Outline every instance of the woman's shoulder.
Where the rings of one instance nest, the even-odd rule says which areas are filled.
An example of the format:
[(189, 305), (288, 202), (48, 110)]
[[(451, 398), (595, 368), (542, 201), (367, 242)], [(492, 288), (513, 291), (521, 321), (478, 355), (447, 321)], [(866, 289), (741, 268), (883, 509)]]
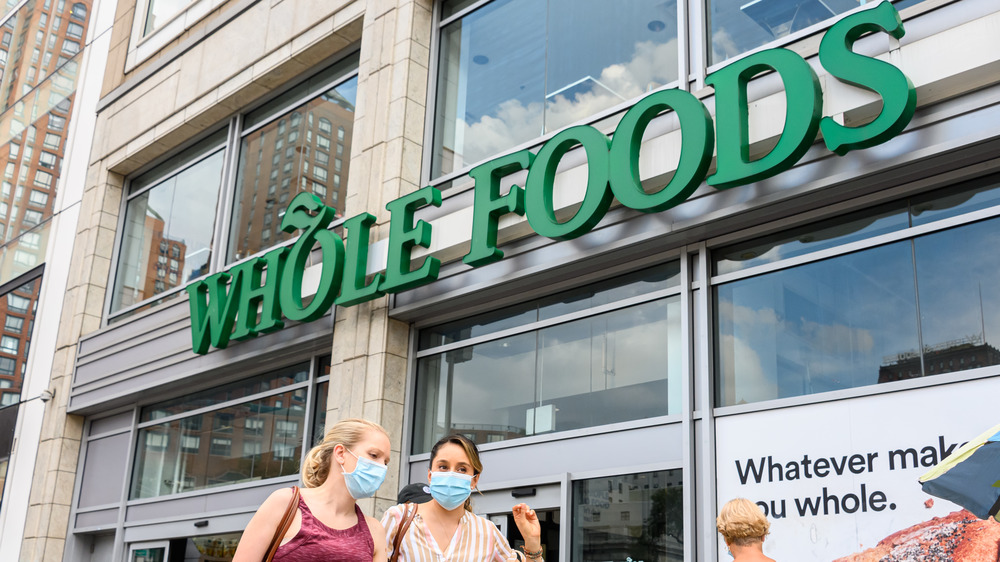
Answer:
[(280, 507), (283, 510), (287, 508), (288, 504), (292, 501), (295, 492), (292, 487), (283, 487), (271, 493), (263, 503), (261, 508), (267, 508), (272, 509)]
[(388, 508), (383, 515), (382, 521), (398, 520), (402, 519), (409, 504), (397, 504)]

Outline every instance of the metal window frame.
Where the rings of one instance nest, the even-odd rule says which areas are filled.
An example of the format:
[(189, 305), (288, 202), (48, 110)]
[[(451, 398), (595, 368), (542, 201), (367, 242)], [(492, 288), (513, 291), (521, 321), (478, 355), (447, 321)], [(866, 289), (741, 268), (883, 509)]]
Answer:
[[(334, 60), (322, 63), (319, 70), (234, 115), (223, 125), (188, 141), (167, 156), (157, 159), (126, 179), (118, 218), (109, 274), (110, 290), (105, 292), (103, 327), (130, 317), (137, 311), (161, 300), (171, 299), (185, 290), (187, 286), (234, 265), (256, 258), (275, 248), (293, 245), (298, 237), (268, 246), (253, 254), (234, 261), (228, 261), (231, 226), (236, 197), (240, 155), (243, 139), (263, 127), (268, 125), (286, 113), (359, 75), (360, 62), (348, 65), (343, 72), (337, 73), (329, 79), (306, 88), (302, 95), (290, 98), (283, 104), (274, 108), (268, 116), (251, 127), (243, 129), (245, 117), (300, 86), (307, 85), (309, 81), (337, 64), (359, 56), (358, 48), (349, 48)], [(213, 251), (207, 273), (188, 282), (115, 311), (111, 310), (116, 289), (128, 203), (216, 154), (224, 150), (222, 171), (212, 239), (216, 246), (223, 247), (220, 251)], [(218, 133), (222, 127), (226, 128), (225, 141), (204, 147), (202, 154), (192, 155), (191, 161), (173, 170), (167, 175), (132, 193), (131, 188), (132, 181)], [(348, 219), (343, 217), (331, 223), (328, 229), (336, 229)]]

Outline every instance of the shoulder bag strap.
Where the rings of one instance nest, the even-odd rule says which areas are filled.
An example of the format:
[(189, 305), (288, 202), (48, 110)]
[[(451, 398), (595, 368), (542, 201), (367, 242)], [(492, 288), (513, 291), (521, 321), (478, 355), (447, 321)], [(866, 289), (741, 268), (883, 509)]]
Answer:
[(282, 539), (292, 524), (299, 503), (300, 491), (297, 486), (293, 486), (293, 495), (279, 524), (271, 541), (267, 552), (262, 562), (271, 562), (280, 544)]
[(389, 557), (388, 562), (397, 562), (400, 555), (400, 548), (405, 535), (418, 510), (418, 506), (413, 503), (409, 502), (404, 505), (404, 516), (393, 539), (393, 551), (391, 556)]

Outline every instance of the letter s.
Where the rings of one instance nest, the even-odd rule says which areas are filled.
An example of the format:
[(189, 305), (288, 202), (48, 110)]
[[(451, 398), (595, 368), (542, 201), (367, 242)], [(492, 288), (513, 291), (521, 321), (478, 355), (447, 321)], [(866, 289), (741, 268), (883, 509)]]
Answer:
[(844, 155), (850, 150), (868, 148), (885, 142), (901, 132), (912, 118), (916, 107), (916, 93), (912, 82), (901, 70), (889, 63), (852, 52), (854, 42), (866, 33), (882, 31), (899, 39), (905, 32), (897, 10), (887, 1), (872, 9), (859, 12), (846, 17), (833, 25), (822, 39), (819, 51), (819, 58), (823, 67), (836, 78), (849, 84), (871, 90), (880, 95), (883, 101), (881, 112), (871, 123), (857, 127), (848, 127), (839, 124), (829, 117), (824, 117), (819, 125), (827, 148), (839, 155)]

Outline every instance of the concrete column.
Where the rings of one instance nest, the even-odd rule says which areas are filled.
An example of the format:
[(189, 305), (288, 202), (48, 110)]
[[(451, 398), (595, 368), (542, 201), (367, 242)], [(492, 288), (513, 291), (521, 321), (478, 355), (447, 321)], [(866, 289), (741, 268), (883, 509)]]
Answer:
[[(368, 212), (378, 217), (371, 241), (387, 237), (390, 216), (384, 207), (386, 203), (419, 188), (430, 45), (432, 2), (428, 0), (371, 0), (365, 12), (360, 59), (357, 108), (345, 216)], [(330, 424), (347, 417), (363, 417), (381, 424), (391, 434), (392, 460), (386, 482), (375, 499), (362, 502), (362, 509), (378, 517), (395, 502), (398, 481), (409, 336), (409, 325), (388, 317), (388, 298), (384, 297), (355, 307), (338, 308), (334, 334), (328, 418)]]

